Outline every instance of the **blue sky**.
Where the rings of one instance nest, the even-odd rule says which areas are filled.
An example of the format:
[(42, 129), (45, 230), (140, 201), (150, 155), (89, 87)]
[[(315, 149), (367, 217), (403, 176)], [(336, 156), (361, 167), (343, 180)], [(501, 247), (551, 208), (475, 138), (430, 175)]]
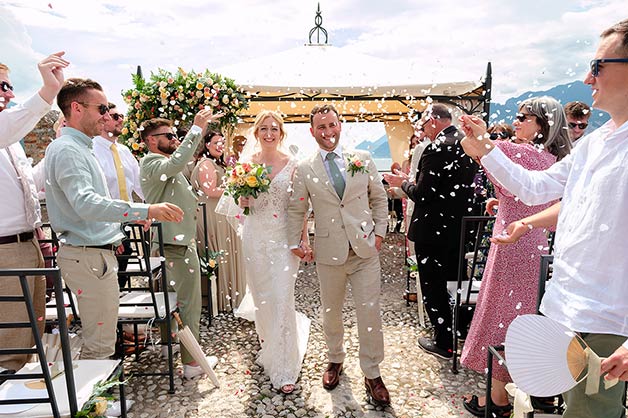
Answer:
[[(213, 71), (256, 58), (272, 60), (274, 54), (293, 48), (302, 47), (313, 24), (317, 4), (316, 0), (233, 0), (229, 1), (171, 0), (0, 0), (0, 60), (11, 67), (18, 101), (26, 98), (36, 90), (40, 82), (36, 67), (37, 60), (52, 52), (64, 49), (72, 65), (66, 72), (68, 76), (91, 77), (103, 85), (110, 100), (123, 105), (119, 92), (132, 86), (130, 75), (140, 63), (146, 74), (158, 67), (174, 70), (178, 67), (199, 70), (207, 68)], [(626, 0), (479, 0), (472, 2), (449, 0), (433, 1), (411, 0), (321, 0), (323, 25), (329, 33), (331, 43), (350, 53), (365, 54), (390, 61), (391, 68), (408, 72), (419, 83), (431, 83), (435, 79), (453, 81), (478, 80), (484, 75), (487, 61), (494, 63), (493, 98), (499, 102), (528, 90), (537, 90), (584, 78), (587, 64), (594, 54), (599, 33), (605, 28), (626, 17)], [(328, 62), (325, 67), (340, 74), (349, 63)], [(387, 80), (376, 80), (382, 86)]]

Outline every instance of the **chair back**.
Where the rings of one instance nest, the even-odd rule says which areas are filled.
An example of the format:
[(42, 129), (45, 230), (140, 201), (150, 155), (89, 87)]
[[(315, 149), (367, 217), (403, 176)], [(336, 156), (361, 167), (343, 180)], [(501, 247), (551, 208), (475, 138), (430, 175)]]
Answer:
[(553, 255), (545, 254), (546, 255), (541, 255), (538, 287), (537, 300), (537, 314), (540, 314), (540, 306), (545, 290), (546, 286), (546, 282), (551, 278), (553, 270), (552, 268), (554, 256)]

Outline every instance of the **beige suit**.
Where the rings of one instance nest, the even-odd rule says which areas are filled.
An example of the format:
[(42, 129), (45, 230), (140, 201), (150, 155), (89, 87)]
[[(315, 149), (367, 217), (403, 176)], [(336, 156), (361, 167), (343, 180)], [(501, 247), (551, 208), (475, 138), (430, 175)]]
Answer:
[(342, 200), (338, 196), (328, 175), (322, 158), (319, 152), (300, 163), (295, 173), (293, 191), (288, 210), (289, 246), (296, 247), (300, 241), (303, 218), (311, 203), (316, 221), (315, 234), (315, 254), (318, 274), (321, 285), (321, 299), (323, 311), (323, 327), (328, 348), (329, 361), (335, 363), (344, 362), (342, 309), (348, 281), (351, 285), (356, 311), (360, 344), (360, 365), (366, 377), (372, 379), (380, 376), (379, 365), (383, 359), (383, 338), (379, 300), (381, 287), (379, 255), (375, 245), (375, 234), (384, 237), (387, 229), (387, 197), (377, 169), (368, 151), (346, 150), (342, 154), (344, 162), (351, 155), (355, 155), (367, 164), (368, 173), (351, 174), (348, 170), (345, 177), (346, 185)]

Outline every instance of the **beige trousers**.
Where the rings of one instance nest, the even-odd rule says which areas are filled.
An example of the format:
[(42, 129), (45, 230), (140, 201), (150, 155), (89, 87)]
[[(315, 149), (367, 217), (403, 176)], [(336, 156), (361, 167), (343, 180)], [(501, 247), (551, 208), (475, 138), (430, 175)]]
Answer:
[(339, 363), (344, 361), (345, 353), (343, 342), (344, 329), (342, 311), (348, 282), (350, 284), (356, 311), (360, 349), (359, 353), (360, 367), (367, 378), (372, 379), (380, 376), (379, 364), (384, 360), (384, 345), (380, 306), (381, 277), (379, 257), (374, 257), (363, 259), (350, 250), (348, 258), (344, 265), (336, 266), (317, 263), (317, 272), (320, 281), (323, 322), (323, 329), (328, 349), (328, 358), (330, 362)]
[[(25, 242), (6, 244), (0, 245), (0, 268), (4, 269), (27, 268), (44, 268), (44, 261), (37, 241), (33, 239)], [(27, 278), (32, 297), (40, 335), (44, 330), (46, 280), (44, 276)], [(20, 329), (0, 329), (0, 347), (5, 348), (27, 348), (35, 345), (31, 329), (22, 328)], [(15, 322), (30, 321), (24, 302), (2, 302), (0, 306), (0, 322)], [(18, 277), (0, 277), (0, 295), (22, 295), (22, 289)], [(8, 369), (19, 370), (27, 362), (29, 355), (2, 355), (0, 359), (0, 366)]]
[(119, 301), (119, 294), (117, 276), (118, 265), (114, 252), (109, 250), (63, 245), (58, 252), (57, 261), (65, 282), (77, 298), (84, 343), (81, 354), (81, 359), (105, 359), (114, 354), (115, 348)]

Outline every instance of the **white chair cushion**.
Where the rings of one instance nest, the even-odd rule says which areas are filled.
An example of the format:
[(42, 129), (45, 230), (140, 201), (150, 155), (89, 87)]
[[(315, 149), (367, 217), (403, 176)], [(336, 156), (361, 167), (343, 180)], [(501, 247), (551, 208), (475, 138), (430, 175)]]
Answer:
[[(118, 318), (152, 318), (155, 316), (150, 292), (132, 291), (122, 296), (119, 303), (134, 304), (149, 303), (151, 306), (119, 306)], [(163, 292), (156, 292), (155, 295), (157, 300), (159, 316), (162, 317), (166, 315), (164, 296)], [(172, 312), (176, 307), (177, 296), (176, 292), (168, 292), (169, 306)]]

